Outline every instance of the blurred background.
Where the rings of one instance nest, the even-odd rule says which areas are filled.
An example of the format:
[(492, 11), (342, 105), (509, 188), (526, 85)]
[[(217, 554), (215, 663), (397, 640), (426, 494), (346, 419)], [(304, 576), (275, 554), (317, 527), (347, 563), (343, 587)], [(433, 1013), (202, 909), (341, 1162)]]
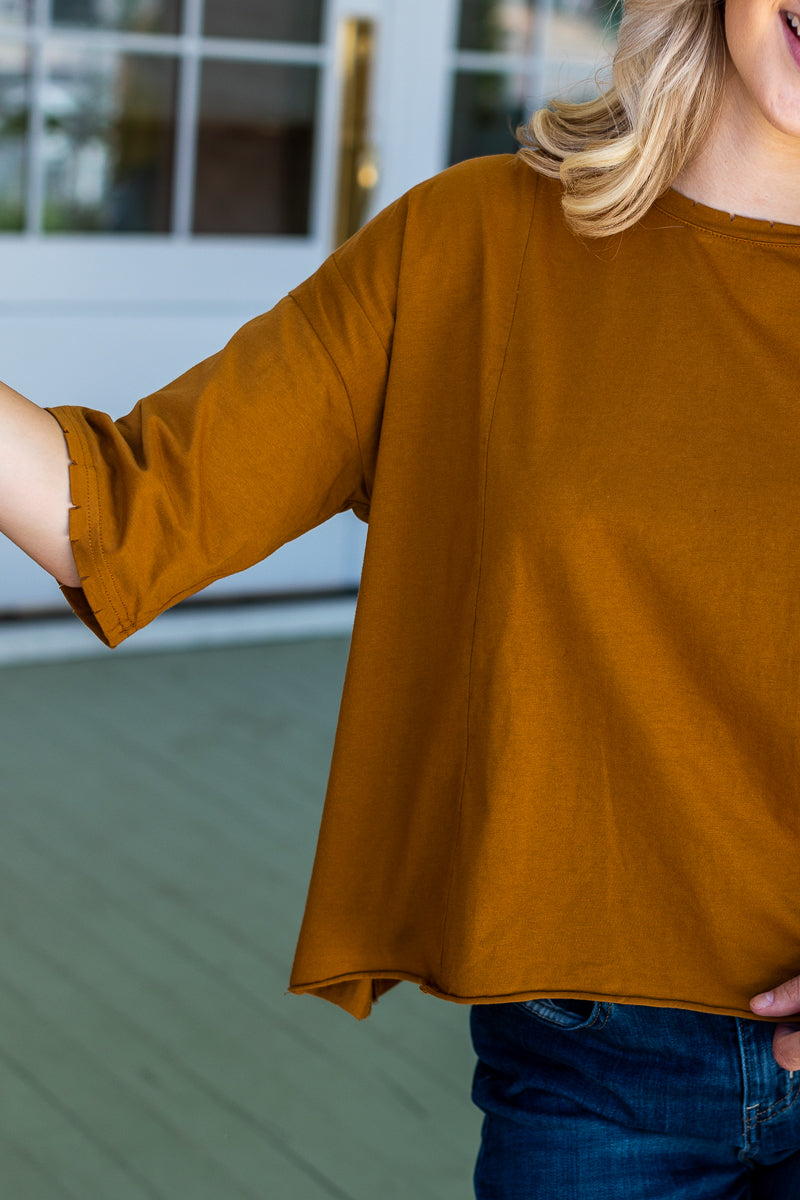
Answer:
[[(468, 1096), (472, 1063), (464, 1008), (424, 997), (407, 983), (386, 996), (365, 1025), (316, 1000), (284, 996), (314, 848), (358, 583), (366, 528), (348, 513), (180, 606), (111, 655), (71, 617), (55, 583), (7, 542), (0, 544), (0, 715), (4, 739), (0, 771), (0, 1194), (16, 1200), (283, 1197), (467, 1197), (480, 1126)], [(605, 82), (619, 11), (606, 0), (0, 0), (0, 378), (43, 405), (79, 403), (117, 414), (215, 350), (246, 320), (271, 306), (365, 220), (415, 183), (466, 157), (515, 150), (512, 128), (555, 93), (583, 100)]]

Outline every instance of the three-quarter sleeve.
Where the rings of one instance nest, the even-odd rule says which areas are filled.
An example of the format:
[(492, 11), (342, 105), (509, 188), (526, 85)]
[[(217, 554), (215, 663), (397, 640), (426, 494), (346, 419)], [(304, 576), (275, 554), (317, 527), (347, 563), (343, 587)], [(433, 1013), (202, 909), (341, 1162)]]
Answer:
[(367, 518), (391, 348), (397, 278), (403, 238), (404, 204), (399, 201), (376, 218), (272, 310), (243, 326), (223, 349), (140, 402), (119, 420), (83, 407), (50, 408), (65, 433), (71, 457), (70, 537), (82, 587), (62, 589), (74, 610), (107, 645), (114, 646), (170, 606), (221, 577), (243, 570), (294, 538), (348, 508)]

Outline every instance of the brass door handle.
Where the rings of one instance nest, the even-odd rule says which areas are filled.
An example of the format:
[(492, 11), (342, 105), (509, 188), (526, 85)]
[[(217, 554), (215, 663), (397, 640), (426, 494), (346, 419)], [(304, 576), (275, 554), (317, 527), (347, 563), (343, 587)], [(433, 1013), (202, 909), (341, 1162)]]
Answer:
[(359, 229), (365, 219), (369, 194), (379, 181), (379, 166), (376, 152), (369, 140), (369, 106), (376, 37), (376, 22), (365, 18), (346, 18), (343, 23), (340, 34), (343, 59), (343, 76), (342, 117), (340, 126), (338, 184), (335, 230), (335, 244), (339, 245)]

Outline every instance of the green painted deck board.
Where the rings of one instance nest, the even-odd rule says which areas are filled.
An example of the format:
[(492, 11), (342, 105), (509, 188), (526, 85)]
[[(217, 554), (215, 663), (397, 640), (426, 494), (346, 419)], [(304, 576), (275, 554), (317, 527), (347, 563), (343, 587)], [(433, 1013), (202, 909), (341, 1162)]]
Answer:
[(123, 657), (0, 669), (0, 796), (0, 1193), (20, 1200), (167, 1197), (171, 1200), (307, 1200), (417, 1197), (421, 1200), (462, 1200), (468, 1196), (480, 1122), (468, 1099), (472, 1060), (466, 1008), (431, 999), (405, 983), (382, 999), (368, 1022), (357, 1022), (325, 1002), (284, 994), (314, 850), (347, 652), (346, 641), (335, 638), (170, 654)]
[(79, 1200), (75, 1193), (67, 1191), (63, 1185), (44, 1170), (37, 1153), (26, 1152), (19, 1144), (10, 1145), (4, 1140), (0, 1140), (0, 1177), (5, 1193), (9, 1196), (36, 1196), (38, 1200)]

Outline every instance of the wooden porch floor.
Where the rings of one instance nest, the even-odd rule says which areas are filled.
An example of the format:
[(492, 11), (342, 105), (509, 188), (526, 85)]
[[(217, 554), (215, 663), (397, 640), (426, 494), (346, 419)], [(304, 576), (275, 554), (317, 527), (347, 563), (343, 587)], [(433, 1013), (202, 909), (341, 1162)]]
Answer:
[(467, 1008), (436, 1000), (402, 983), (361, 1024), (321, 1000), (284, 994), (313, 855), (347, 651), (346, 639), (332, 639), (2, 668), (0, 679), (0, 1195), (18, 1200), (242, 1200), (468, 1200), (481, 1121), (468, 1099), (472, 1065)]

